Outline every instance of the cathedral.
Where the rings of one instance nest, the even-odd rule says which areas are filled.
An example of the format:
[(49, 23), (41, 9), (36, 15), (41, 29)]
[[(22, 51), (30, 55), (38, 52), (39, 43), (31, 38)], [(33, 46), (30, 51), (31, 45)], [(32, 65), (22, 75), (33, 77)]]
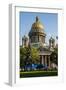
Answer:
[(47, 35), (46, 35), (44, 27), (40, 21), (38, 16), (36, 16), (36, 20), (35, 21), (32, 25), (30, 30), (28, 34), (28, 37), (24, 35), (24, 37), (22, 37), (22, 47), (25, 47), (26, 45), (26, 48), (29, 44), (32, 48), (33, 47), (39, 48), (40, 53), (39, 51), (40, 59), (40, 64), (45, 65), (49, 68), (51, 68), (51, 61), (50, 57), (52, 53), (53, 52), (55, 47), (56, 47), (55, 43), (55, 39), (52, 37), (51, 36), (48, 42), (49, 42), (49, 45), (47, 45), (45, 40), (46, 40)]

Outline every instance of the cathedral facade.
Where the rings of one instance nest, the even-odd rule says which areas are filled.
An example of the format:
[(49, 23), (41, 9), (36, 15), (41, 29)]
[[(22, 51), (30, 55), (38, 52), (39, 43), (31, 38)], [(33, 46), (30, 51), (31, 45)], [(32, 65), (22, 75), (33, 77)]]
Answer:
[(54, 40), (51, 36), (50, 38), (48, 42), (49, 42), (49, 45), (46, 45), (46, 41), (45, 41), (47, 36), (45, 32), (44, 26), (43, 26), (38, 17), (39, 16), (36, 16), (36, 20), (35, 21), (32, 25), (31, 29), (28, 34), (28, 37), (24, 36), (22, 39), (22, 45), (23, 47), (26, 46), (30, 45), (32, 48), (32, 46), (38, 48), (39, 48), (40, 53), (39, 51), (40, 60), (40, 64), (47, 66), (49, 68), (51, 68), (51, 61), (50, 57), (53, 51), (54, 51), (55, 45), (55, 38)]

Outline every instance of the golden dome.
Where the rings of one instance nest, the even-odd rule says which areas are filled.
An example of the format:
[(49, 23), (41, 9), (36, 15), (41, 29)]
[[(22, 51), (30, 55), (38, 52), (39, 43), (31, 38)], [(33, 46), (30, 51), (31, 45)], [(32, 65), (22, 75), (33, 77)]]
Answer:
[(38, 29), (42, 30), (44, 29), (44, 28), (41, 22), (40, 22), (38, 17), (36, 15), (36, 19), (35, 23), (32, 24), (32, 29), (35, 29), (40, 30)]

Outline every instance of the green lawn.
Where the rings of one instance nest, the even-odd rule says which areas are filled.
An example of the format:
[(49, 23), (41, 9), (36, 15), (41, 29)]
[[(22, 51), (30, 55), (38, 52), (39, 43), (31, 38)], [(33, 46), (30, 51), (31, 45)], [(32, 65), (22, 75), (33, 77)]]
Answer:
[(24, 72), (20, 72), (20, 78), (29, 77), (37, 77), (50, 76), (57, 76), (58, 75), (58, 71), (26, 71)]

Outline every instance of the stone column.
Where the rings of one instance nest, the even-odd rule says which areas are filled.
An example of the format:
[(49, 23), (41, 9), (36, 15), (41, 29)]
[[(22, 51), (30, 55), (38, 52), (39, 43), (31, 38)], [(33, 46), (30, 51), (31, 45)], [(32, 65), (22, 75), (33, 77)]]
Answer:
[(42, 55), (42, 63), (44, 66), (44, 60)]
[(48, 56), (49, 67), (50, 69), (50, 56)]
[(38, 37), (38, 43), (39, 41), (39, 35)]
[(47, 67), (47, 56), (45, 56), (45, 64)]

